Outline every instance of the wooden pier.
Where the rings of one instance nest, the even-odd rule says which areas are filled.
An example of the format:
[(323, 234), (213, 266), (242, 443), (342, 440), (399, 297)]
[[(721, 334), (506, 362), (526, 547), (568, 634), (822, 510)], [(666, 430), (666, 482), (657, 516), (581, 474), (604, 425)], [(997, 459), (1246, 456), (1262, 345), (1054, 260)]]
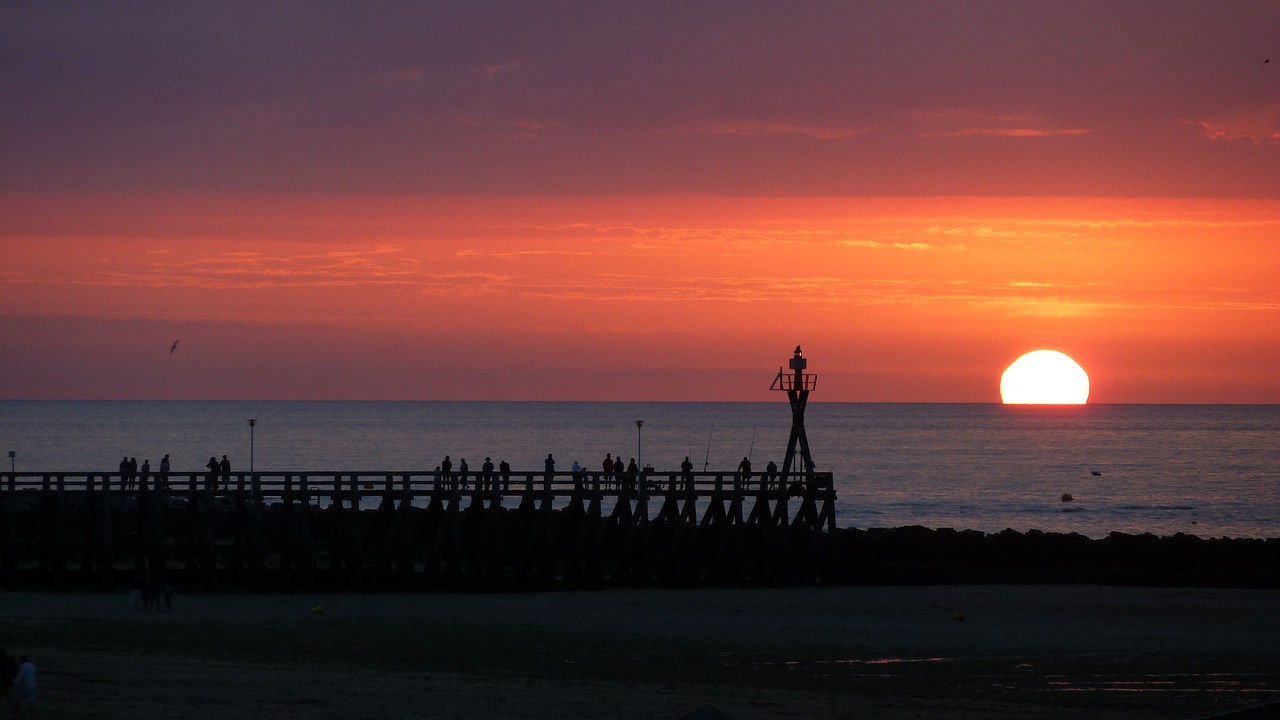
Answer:
[(118, 473), (0, 473), (0, 587), (7, 589), (118, 589), (139, 583), (170, 584), (182, 589), (276, 591), (331, 590), (364, 591), (491, 590), (623, 586), (781, 585), (823, 583), (835, 524), (833, 475), (810, 471), (776, 476), (727, 472), (645, 472), (636, 477), (607, 477), (599, 472), (567, 473), (521, 472), (500, 476), (441, 477), (437, 472), (320, 472), (207, 474), (179, 472), (130, 483)]

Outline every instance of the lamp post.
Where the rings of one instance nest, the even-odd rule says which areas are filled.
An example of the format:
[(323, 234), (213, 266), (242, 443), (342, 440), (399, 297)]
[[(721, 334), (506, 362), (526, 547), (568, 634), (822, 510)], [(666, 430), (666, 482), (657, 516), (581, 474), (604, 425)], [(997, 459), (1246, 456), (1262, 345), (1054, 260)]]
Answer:
[(250, 428), (251, 441), (250, 464), (250, 471), (252, 474), (254, 467), (254, 428), (256, 424), (256, 418), (249, 418), (247, 422)]
[(637, 428), (637, 456), (636, 458), (638, 467), (643, 468), (641, 452), (641, 429), (644, 423), (644, 421), (639, 419), (634, 421)]

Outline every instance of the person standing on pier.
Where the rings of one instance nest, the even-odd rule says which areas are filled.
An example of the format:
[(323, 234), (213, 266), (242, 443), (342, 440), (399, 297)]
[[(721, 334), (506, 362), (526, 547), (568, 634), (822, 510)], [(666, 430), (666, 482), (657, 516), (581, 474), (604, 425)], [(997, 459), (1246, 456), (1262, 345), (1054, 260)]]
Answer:
[(147, 485), (150, 473), (150, 466), (149, 459), (144, 459), (139, 472), (139, 485), (138, 489), (143, 492), (147, 491)]
[(638, 486), (639, 468), (635, 459), (633, 456), (627, 466), (626, 471), (626, 482), (628, 491), (635, 492)]
[(689, 457), (687, 455), (681, 465), (682, 478), (684, 482), (684, 489), (686, 492), (692, 490), (694, 481), (693, 474), (693, 465)]
[(440, 473), (440, 479), (443, 483), (445, 488), (452, 490), (452, 469), (453, 465), (450, 456), (446, 455), (439, 467)]
[(505, 492), (509, 490), (511, 469), (509, 464), (505, 459), (499, 462), (499, 472), (502, 478), (502, 491)]
[(231, 465), (226, 455), (224, 454), (219, 465), (219, 470), (222, 478), (223, 490), (227, 490), (229, 485), (231, 469)]
[(778, 468), (775, 462), (770, 460), (766, 467), (766, 477), (763, 483), (763, 489), (767, 491), (775, 489), (775, 484), (778, 474)]
[(548, 453), (547, 457), (544, 463), (545, 480), (548, 484), (553, 480), (555, 472), (555, 462), (552, 453)]
[(607, 453), (605, 458), (602, 463), (602, 480), (606, 488), (608, 488), (613, 476), (614, 461), (613, 461), (611, 453)]
[(493, 477), (494, 465), (490, 457), (486, 456), (482, 468), (479, 490), (483, 492), (489, 492), (496, 489)]
[(461, 458), (459, 466), (459, 488), (463, 490), (467, 489), (468, 481), (468, 466), (465, 458)]
[(129, 481), (129, 463), (128, 456), (124, 456), (119, 466), (119, 471), (121, 483), (121, 490), (127, 490)]
[(583, 468), (576, 459), (571, 466), (571, 474), (574, 484), (574, 488), (575, 492), (581, 492), (584, 488), (584, 482), (583, 484), (584, 474)]
[(739, 479), (743, 487), (749, 486), (751, 483), (751, 461), (745, 457), (737, 466), (737, 479)]
[(163, 492), (168, 490), (168, 477), (170, 470), (170, 463), (169, 454), (166, 453), (160, 462), (159, 469), (159, 475), (156, 480), (156, 484), (157, 490)]
[(209, 471), (206, 477), (206, 490), (216, 490), (217, 478), (219, 470), (219, 464), (216, 456), (211, 456), (206, 466)]

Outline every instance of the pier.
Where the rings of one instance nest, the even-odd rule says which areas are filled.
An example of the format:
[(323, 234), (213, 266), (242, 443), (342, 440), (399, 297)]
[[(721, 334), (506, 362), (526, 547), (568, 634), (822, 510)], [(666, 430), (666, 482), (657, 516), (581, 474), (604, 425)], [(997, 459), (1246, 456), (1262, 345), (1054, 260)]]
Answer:
[(467, 475), (447, 467), (427, 472), (216, 472), (151, 474), (72, 472), (0, 474), (0, 587), (8, 589), (179, 585), (199, 590), (489, 590), (623, 586), (792, 585), (829, 581), (834, 575), (835, 493), (832, 473), (816, 471), (804, 427), (804, 409), (817, 381), (798, 345), (789, 361), (790, 374), (780, 367), (770, 390), (786, 392), (792, 413), (791, 432), (781, 471), (771, 462), (764, 473), (751, 472), (748, 458), (733, 472), (694, 472), (687, 458), (680, 471), (655, 472), (652, 467), (570, 472), (518, 472), (485, 470)]
[(304, 591), (492, 590), (622, 586), (772, 585), (823, 582), (825, 550), (835, 529), (833, 476), (829, 473), (655, 472), (647, 468), (635, 476), (586, 471), (577, 474), (536, 472), (443, 477), (439, 472), (334, 472), (176, 473), (133, 480), (112, 472), (0, 473), (0, 588), (117, 589), (141, 583), (166, 583), (192, 590)]

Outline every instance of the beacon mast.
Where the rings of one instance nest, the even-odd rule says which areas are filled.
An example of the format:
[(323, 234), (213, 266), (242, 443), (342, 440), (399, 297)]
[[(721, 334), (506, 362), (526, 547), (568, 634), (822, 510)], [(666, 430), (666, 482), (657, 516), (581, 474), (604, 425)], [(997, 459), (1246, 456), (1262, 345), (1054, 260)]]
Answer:
[[(792, 421), (790, 437), (781, 472), (782, 478), (791, 478), (793, 471), (797, 476), (803, 472), (806, 476), (814, 472), (815, 466), (810, 450), (804, 424), (804, 415), (809, 393), (816, 388), (817, 375), (805, 372), (808, 364), (798, 344), (789, 362), (790, 374), (785, 373), (781, 366), (770, 389), (774, 391), (786, 391), (792, 412)], [(800, 458), (800, 463), (797, 468), (794, 461), (798, 451)]]

